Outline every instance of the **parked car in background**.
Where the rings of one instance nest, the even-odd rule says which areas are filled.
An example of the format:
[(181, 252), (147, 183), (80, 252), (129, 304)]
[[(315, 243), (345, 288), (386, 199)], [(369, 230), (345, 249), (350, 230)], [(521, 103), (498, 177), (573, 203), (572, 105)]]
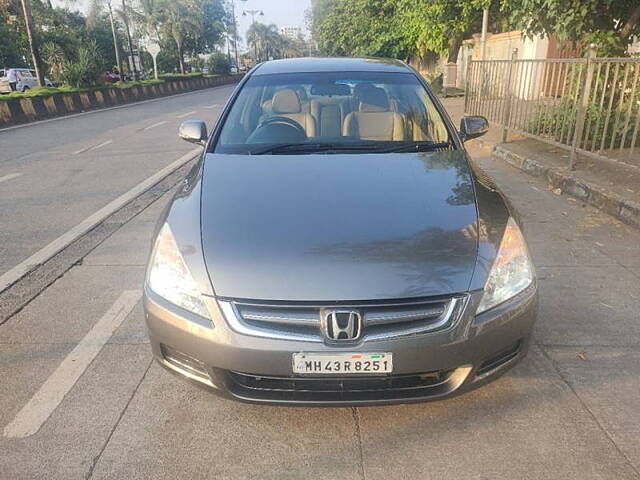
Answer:
[(144, 288), (145, 316), (155, 358), (167, 368), (235, 399), (264, 403), (330, 405), (376, 404), (430, 400), (467, 391), (498, 377), (526, 355), (536, 314), (537, 289), (534, 268), (515, 213), (495, 184), (469, 159), (463, 142), (486, 133), (489, 124), (484, 117), (464, 117), (457, 129), (423, 78), (402, 62), (393, 60), (341, 59), (289, 59), (263, 63), (251, 71), (237, 88), (210, 137), (203, 121), (188, 120), (180, 127), (181, 138), (205, 146), (205, 152), (165, 212), (158, 229)]
[[(38, 87), (38, 83), (36, 74), (34, 70), (19, 68), (15, 69), (11, 68), (6, 70), (4, 69), (0, 69), (0, 93), (9, 93), (12, 91), (8, 80), (9, 74), (12, 70), (15, 71), (17, 80), (16, 91), (24, 92), (32, 88)], [(53, 87), (53, 83), (47, 78), (45, 78), (45, 85), (49, 87)]]

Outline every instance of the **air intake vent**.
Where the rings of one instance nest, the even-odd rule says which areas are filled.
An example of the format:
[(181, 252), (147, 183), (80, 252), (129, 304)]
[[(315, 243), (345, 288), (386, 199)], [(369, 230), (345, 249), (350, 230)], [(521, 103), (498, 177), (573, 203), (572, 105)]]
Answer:
[(476, 372), (476, 376), (482, 376), (487, 374), (517, 357), (520, 351), (522, 341), (520, 340), (510, 347), (489, 358), (482, 363)]

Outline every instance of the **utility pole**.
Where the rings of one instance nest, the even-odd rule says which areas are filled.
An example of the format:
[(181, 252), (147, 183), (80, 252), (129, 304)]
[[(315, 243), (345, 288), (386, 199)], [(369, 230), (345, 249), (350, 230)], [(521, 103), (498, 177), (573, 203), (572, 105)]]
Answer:
[(481, 60), (486, 60), (486, 45), (488, 25), (489, 15), (489, 7), (483, 9), (482, 29), (481, 36)]
[(45, 86), (44, 75), (44, 71), (40, 56), (38, 40), (34, 29), (31, 9), (30, 0), (21, 0), (27, 34), (33, 62), (39, 86), (43, 87)]
[(117, 40), (117, 36), (114, 18), (113, 13), (111, 0), (107, 0), (107, 4), (112, 33), (116, 60), (118, 71), (119, 76), (122, 81), (122, 66), (120, 58), (120, 54)]

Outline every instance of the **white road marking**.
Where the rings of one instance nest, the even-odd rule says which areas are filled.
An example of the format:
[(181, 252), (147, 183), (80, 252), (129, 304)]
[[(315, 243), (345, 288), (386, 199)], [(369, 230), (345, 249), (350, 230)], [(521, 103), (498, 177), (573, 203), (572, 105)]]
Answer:
[(89, 148), (88, 152), (89, 151), (92, 151), (110, 144), (113, 143), (113, 140), (108, 140), (106, 141), (101, 143), (93, 147)]
[(183, 118), (193, 114), (197, 112), (195, 111), (189, 111), (191, 112), (187, 112), (179, 115), (178, 114), (176, 118)]
[(72, 154), (77, 155), (83, 153), (92, 151), (107, 145), (113, 143), (113, 140), (108, 140), (106, 141), (101, 143), (97, 145), (86, 147), (82, 149), (76, 151)]
[(19, 173), (12, 173), (14, 174), (10, 174), (0, 177), (0, 183), (19, 177), (23, 174)]
[(18, 413), (12, 421), (5, 428), (3, 433), (6, 438), (23, 438), (35, 434), (47, 420), (111, 337), (114, 332), (133, 309), (141, 297), (141, 291), (137, 290), (124, 291), (112, 306), (68, 355), (23, 408)]
[(218, 108), (222, 106), (219, 104), (213, 104), (211, 105), (205, 106), (204, 108), (212, 109), (213, 108)]
[(168, 122), (166, 119), (165, 121), (161, 121), (154, 124), (148, 126), (143, 129), (143, 131), (147, 131), (161, 125), (168, 123)]
[[(199, 90), (181, 93), (137, 102), (100, 109), (92, 110), (43, 120), (2, 128), (0, 128), (0, 133), (18, 129), (31, 127), (37, 125), (69, 119), (81, 116), (96, 114), (111, 111), (116, 109), (129, 108), (149, 103), (167, 100), (172, 98), (201, 93), (206, 89)], [(225, 85), (210, 87), (210, 89), (215, 89), (234, 88), (236, 84), (228, 84), (230, 85)]]
[(190, 151), (153, 175), (140, 183), (124, 194), (112, 201), (71, 229), (19, 264), (0, 276), (0, 293), (29, 272), (55, 255), (79, 237), (87, 232), (136, 197), (156, 184), (195, 157), (203, 149), (199, 147)]

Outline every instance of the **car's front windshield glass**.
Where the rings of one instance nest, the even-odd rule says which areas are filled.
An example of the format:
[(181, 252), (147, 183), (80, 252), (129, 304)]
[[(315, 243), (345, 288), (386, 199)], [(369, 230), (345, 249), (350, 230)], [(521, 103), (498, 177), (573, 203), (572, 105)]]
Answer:
[(218, 153), (248, 154), (333, 152), (346, 150), (362, 153), (408, 148), (442, 148), (449, 143), (449, 135), (445, 124), (424, 87), (413, 73), (370, 72), (315, 72), (290, 74), (254, 75), (245, 83), (226, 118), (214, 150)]

